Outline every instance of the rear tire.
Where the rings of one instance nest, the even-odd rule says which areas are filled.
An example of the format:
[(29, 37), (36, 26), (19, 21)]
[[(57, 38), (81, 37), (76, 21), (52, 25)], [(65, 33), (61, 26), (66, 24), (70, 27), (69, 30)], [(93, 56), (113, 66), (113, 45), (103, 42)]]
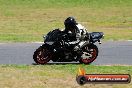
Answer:
[(80, 63), (89, 64), (91, 63), (97, 58), (98, 54), (98, 49), (96, 45), (92, 44), (93, 45), (86, 46), (84, 47), (83, 52), (83, 53), (80, 60), (79, 61)]
[(52, 56), (50, 52), (49, 53), (49, 49), (48, 51), (47, 49), (42, 47), (41, 45), (37, 50), (36, 48), (36, 52), (35, 50), (33, 57), (34, 61), (38, 64), (43, 64), (41, 65), (45, 64), (50, 61)]

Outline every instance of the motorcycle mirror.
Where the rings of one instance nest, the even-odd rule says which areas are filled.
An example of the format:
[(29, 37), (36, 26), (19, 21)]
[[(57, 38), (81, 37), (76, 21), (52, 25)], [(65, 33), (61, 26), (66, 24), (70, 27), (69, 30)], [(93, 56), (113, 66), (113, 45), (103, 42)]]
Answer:
[(43, 35), (43, 39), (44, 38), (47, 36)]

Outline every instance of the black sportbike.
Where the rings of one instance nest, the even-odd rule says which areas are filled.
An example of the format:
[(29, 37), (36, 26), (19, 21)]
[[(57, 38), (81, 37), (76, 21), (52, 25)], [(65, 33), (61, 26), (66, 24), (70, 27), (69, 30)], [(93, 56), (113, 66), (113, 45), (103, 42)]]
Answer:
[(62, 31), (58, 30), (60, 29), (56, 29), (52, 31), (51, 31), (45, 36), (44, 37), (44, 44), (39, 47), (34, 53), (33, 57), (34, 61), (38, 64), (44, 64), (48, 63), (51, 59), (54, 62), (68, 62), (77, 61), (75, 62), (79, 61), (80, 63), (89, 64), (95, 60), (97, 58), (98, 54), (98, 49), (96, 45), (93, 43), (97, 42), (101, 43), (100, 40), (104, 35), (103, 32), (96, 32), (88, 33), (87, 36), (86, 36), (84, 41), (86, 41), (88, 42), (84, 44), (86, 45), (83, 45), (79, 50), (75, 51), (73, 50), (73, 47), (77, 46), (75, 45), (77, 44), (72, 44), (68, 43), (69, 41), (68, 35)]

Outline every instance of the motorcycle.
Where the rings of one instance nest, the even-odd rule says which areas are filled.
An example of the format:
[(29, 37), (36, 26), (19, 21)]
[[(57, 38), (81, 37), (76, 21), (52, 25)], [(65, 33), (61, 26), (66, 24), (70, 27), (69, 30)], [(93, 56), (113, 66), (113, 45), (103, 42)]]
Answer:
[(98, 42), (100, 43), (98, 44), (101, 44), (100, 39), (103, 38), (104, 35), (103, 32), (95, 32), (87, 33), (86, 37), (85, 38), (86, 43), (78, 50), (76, 51), (73, 50), (73, 46), (74, 47), (78, 44), (73, 44), (73, 45), (69, 43), (69, 39), (67, 34), (62, 32), (62, 31), (58, 29), (54, 29), (56, 30), (51, 31), (45, 36), (44, 37), (44, 44), (43, 44), (37, 49), (36, 50), (34, 53), (33, 57), (34, 61), (38, 64), (45, 64), (49, 62), (51, 59), (54, 62), (68, 62), (77, 61), (75, 62), (79, 61), (80, 63), (89, 64), (93, 62), (97, 57), (98, 55), (98, 51), (99, 53), (97, 46), (93, 43)]

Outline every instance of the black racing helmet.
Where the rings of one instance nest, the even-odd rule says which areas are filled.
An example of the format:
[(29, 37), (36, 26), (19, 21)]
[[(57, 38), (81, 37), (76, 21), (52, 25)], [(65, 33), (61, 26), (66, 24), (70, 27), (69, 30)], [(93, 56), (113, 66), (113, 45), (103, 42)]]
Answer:
[(64, 22), (64, 23), (66, 30), (70, 30), (75, 28), (77, 23), (74, 17), (68, 17)]

